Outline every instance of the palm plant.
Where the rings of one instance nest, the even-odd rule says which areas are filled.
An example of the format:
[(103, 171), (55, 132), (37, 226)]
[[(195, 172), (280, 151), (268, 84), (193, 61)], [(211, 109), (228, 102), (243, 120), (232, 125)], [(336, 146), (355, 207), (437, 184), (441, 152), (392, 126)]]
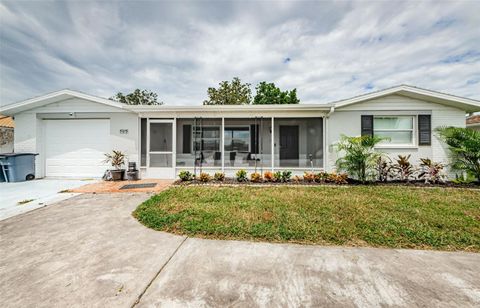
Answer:
[(349, 137), (342, 134), (340, 142), (336, 146), (338, 152), (344, 151), (345, 155), (339, 158), (336, 162), (338, 168), (347, 172), (351, 176), (363, 182), (365, 182), (374, 175), (378, 160), (383, 154), (374, 150), (375, 145), (386, 139), (373, 136)]
[(436, 131), (441, 139), (449, 146), (451, 163), (451, 167), (456, 170), (461, 170), (471, 174), (480, 182), (480, 132), (468, 128), (452, 127), (441, 127), (436, 129)]

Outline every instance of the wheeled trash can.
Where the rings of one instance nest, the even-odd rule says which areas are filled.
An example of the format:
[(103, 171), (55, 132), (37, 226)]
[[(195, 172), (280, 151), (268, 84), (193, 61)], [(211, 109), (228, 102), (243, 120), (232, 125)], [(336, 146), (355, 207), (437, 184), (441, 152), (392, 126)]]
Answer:
[(0, 178), (8, 182), (18, 182), (31, 180), (35, 179), (35, 159), (36, 153), (7, 153), (5, 154), (0, 154), (0, 171), (1, 175)]

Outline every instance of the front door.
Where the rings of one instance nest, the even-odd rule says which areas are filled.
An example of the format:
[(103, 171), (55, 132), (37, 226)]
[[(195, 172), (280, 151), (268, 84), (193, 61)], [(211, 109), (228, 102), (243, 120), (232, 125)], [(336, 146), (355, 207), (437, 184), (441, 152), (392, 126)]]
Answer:
[(296, 126), (286, 126), (280, 125), (280, 167), (299, 167), (299, 127), (295, 125)]
[(169, 179), (173, 179), (175, 176), (175, 165), (173, 151), (175, 147), (175, 140), (174, 136), (175, 132), (174, 120), (149, 120), (148, 125), (147, 138), (148, 142), (147, 173), (147, 177)]

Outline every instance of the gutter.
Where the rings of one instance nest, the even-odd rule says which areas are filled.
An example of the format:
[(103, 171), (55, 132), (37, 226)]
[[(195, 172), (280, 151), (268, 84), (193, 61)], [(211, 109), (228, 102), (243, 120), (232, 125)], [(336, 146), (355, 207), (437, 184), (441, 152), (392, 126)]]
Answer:
[(330, 109), (331, 110), (327, 113), (326, 117), (328, 118), (333, 112), (334, 114), (335, 108), (335, 106), (331, 106)]

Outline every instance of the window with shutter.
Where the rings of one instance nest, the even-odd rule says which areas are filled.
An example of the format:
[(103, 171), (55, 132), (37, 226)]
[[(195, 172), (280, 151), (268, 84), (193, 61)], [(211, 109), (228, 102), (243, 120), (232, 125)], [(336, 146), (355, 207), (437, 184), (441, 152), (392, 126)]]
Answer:
[(431, 145), (431, 115), (418, 115), (418, 131), (419, 145)]

